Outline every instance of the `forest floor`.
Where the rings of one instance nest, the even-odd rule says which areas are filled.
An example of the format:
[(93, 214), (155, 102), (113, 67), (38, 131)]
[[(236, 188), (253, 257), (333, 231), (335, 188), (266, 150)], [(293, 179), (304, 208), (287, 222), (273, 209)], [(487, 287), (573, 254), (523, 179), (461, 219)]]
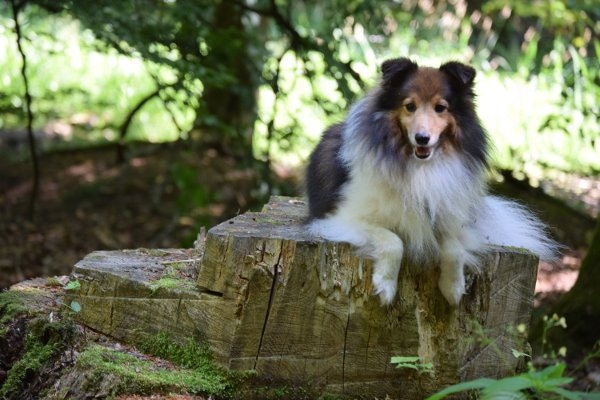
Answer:
[[(14, 157), (0, 157), (0, 290), (28, 278), (68, 275), (76, 262), (93, 250), (135, 248), (166, 248), (191, 247), (201, 226), (208, 228), (247, 209), (258, 209), (266, 199), (257, 170), (241, 167), (233, 158), (220, 155), (215, 151), (194, 152), (179, 145), (140, 145), (131, 151), (125, 163), (117, 164), (115, 148), (107, 147), (47, 154), (40, 158), (41, 179), (33, 219), (28, 216), (33, 170), (29, 161), (11, 161)], [(555, 183), (560, 196), (581, 210), (566, 212), (564, 204), (544, 195), (545, 200), (532, 207), (555, 208), (548, 215), (557, 216), (549, 219), (560, 227), (559, 240), (568, 246), (560, 263), (556, 265), (542, 264), (539, 270), (536, 291), (537, 314), (542, 314), (575, 282), (581, 261), (585, 254), (600, 199), (600, 179), (568, 177)], [(532, 201), (538, 203), (541, 191), (509, 179), (503, 184), (494, 186), (500, 193), (518, 197), (528, 204)], [(600, 365), (592, 362), (585, 372), (578, 375), (577, 388), (582, 390), (600, 385)], [(297, 195), (297, 185), (290, 177), (277, 177), (283, 194)], [(568, 349), (573, 356), (568, 364), (575, 365), (583, 354), (581, 349)], [(169, 397), (179, 399), (194, 397)]]

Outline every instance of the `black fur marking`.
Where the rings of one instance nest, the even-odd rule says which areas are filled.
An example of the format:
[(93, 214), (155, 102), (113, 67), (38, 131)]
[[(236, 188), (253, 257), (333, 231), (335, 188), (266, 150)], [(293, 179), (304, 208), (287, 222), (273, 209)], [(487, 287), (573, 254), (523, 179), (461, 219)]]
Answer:
[(381, 91), (377, 96), (377, 107), (382, 110), (391, 110), (397, 108), (402, 100), (398, 92), (403, 83), (411, 74), (417, 70), (418, 66), (417, 64), (406, 58), (399, 58), (385, 61), (382, 65), (381, 69), (383, 76), (380, 87)]
[(441, 65), (439, 69), (449, 75), (456, 80), (463, 86), (471, 88), (473, 84), (476, 73), (475, 69), (471, 67), (458, 62), (452, 61)]
[(342, 132), (344, 128), (344, 124), (339, 124), (331, 127), (325, 132), (320, 142), (311, 155), (307, 169), (306, 178), (306, 190), (308, 198), (310, 218), (323, 218), (330, 212), (334, 211), (340, 199), (340, 188), (348, 179), (348, 169), (340, 159), (339, 154), (342, 141)]
[(440, 66), (439, 70), (446, 75), (451, 88), (450, 103), (450, 110), (453, 114), (457, 122), (459, 133), (459, 142), (464, 152), (470, 156), (469, 164), (474, 162), (478, 168), (480, 165), (487, 167), (489, 140), (486, 133), (481, 124), (475, 110), (474, 100), (475, 96), (473, 88), (476, 71), (471, 67), (458, 62), (449, 62)]

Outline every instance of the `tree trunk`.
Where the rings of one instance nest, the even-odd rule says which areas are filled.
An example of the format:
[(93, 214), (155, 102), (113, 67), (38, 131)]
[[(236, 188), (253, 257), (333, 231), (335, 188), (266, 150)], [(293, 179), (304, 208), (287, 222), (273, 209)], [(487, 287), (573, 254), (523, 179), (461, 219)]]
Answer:
[[(499, 248), (484, 258), (481, 273), (467, 275), (467, 292), (458, 308), (451, 308), (438, 290), (439, 269), (432, 265), (404, 265), (399, 278), (399, 296), (390, 307), (381, 306), (371, 287), (372, 262), (358, 257), (349, 244), (329, 242), (309, 235), (304, 226), (307, 210), (303, 201), (289, 198), (274, 198), (260, 213), (246, 213), (210, 229), (206, 238), (201, 262), (184, 250), (146, 250), (92, 253), (74, 267), (74, 275), (82, 284), (76, 299), (81, 305), (80, 320), (95, 330), (128, 342), (135, 342), (145, 335), (167, 332), (175, 339), (185, 341), (193, 337), (208, 344), (215, 361), (224, 368), (237, 371), (255, 370), (259, 378), (274, 383), (306, 387), (312, 392), (385, 398), (386, 394), (399, 399), (419, 399), (451, 384), (479, 377), (500, 377), (514, 374), (520, 365), (511, 350), (527, 351), (526, 337), (517, 332), (528, 331), (538, 260), (533, 254), (515, 249)], [(419, 357), (418, 364), (398, 369), (389, 362), (393, 356)], [(185, 267), (200, 265), (196, 279), (191, 278)]]
[(252, 49), (253, 44), (246, 32), (247, 28), (242, 21), (243, 11), (234, 1), (223, 0), (215, 7), (212, 25), (213, 33), (206, 38), (209, 49), (204, 61), (212, 70), (229, 73), (229, 82), (222, 79), (206, 79), (202, 82), (205, 86), (202, 97), (202, 105), (198, 112), (191, 135), (193, 140), (198, 141), (204, 145), (215, 148), (219, 151), (246, 161), (252, 158), (252, 142), (253, 126), (256, 115), (256, 92), (259, 80), (259, 68), (253, 68), (251, 53), (256, 53), (259, 49)]
[(565, 318), (567, 322), (566, 330), (559, 332), (553, 332), (555, 340), (564, 340), (568, 338), (576, 338), (578, 345), (591, 346), (600, 339), (600, 334), (596, 328), (600, 325), (600, 296), (597, 291), (600, 286), (600, 221), (599, 219), (587, 254), (582, 263), (576, 283), (558, 302), (552, 309), (551, 314), (555, 313)]

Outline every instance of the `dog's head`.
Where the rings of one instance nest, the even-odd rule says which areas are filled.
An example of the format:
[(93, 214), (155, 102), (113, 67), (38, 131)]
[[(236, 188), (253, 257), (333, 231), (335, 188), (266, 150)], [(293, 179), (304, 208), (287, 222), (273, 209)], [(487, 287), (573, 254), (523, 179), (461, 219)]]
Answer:
[(382, 78), (377, 108), (388, 113), (407, 141), (405, 151), (420, 160), (430, 160), (436, 151), (440, 150), (448, 152), (455, 150), (459, 140), (461, 119), (475, 118), (473, 108), (473, 83), (475, 76), (475, 69), (457, 62), (448, 62), (438, 68), (420, 67), (409, 59), (401, 58), (385, 61), (382, 65)]

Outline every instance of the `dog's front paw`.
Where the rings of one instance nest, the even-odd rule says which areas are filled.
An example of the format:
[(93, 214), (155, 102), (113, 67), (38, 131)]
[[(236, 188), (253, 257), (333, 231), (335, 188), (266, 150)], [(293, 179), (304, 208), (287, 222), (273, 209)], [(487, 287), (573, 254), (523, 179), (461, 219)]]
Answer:
[(459, 304), (462, 297), (465, 292), (465, 285), (464, 280), (448, 280), (440, 279), (438, 286), (444, 297), (448, 302), (452, 306), (456, 306)]
[(374, 294), (378, 295), (383, 306), (391, 304), (394, 300), (397, 289), (397, 279), (391, 279), (379, 274), (375, 273), (373, 277)]

